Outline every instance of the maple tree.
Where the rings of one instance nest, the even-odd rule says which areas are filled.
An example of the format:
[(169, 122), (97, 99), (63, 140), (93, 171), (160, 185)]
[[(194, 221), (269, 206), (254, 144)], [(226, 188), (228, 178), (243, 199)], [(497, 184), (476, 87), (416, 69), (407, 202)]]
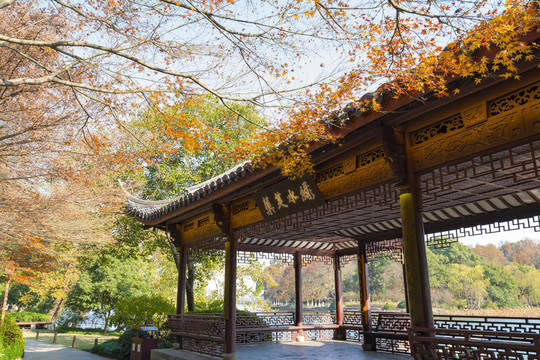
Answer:
[[(275, 123), (236, 148), (236, 156), (259, 155), (273, 151), (267, 162), (280, 164), (288, 175), (295, 170), (309, 170), (305, 146), (314, 141), (334, 139), (321, 121), (330, 111), (351, 103), (369, 111), (381, 111), (380, 91), (390, 92), (394, 96), (415, 96), (429, 90), (439, 96), (449, 95), (448, 79), (463, 77), (478, 81), (491, 76), (514, 77), (520, 61), (533, 59), (533, 49), (538, 45), (523, 41), (522, 37), (538, 27), (538, 2), (525, 0), (422, 1), (408, 0), (361, 1), (279, 0), (257, 2), (214, 0), (183, 1), (163, 0), (113, 0), (85, 2), (65, 0), (48, 0), (36, 4), (27, 0), (4, 0), (0, 5), (4, 17), (11, 17), (10, 12), (17, 5), (58, 18), (75, 31), (63, 31), (52, 36), (38, 32), (28, 35), (1, 30), (0, 40), (9, 54), (28, 65), (16, 74), (2, 73), (0, 87), (9, 88), (31, 85), (57, 86), (70, 89), (80, 100), (83, 109), (91, 103), (105, 105), (107, 114), (121, 123), (127, 114), (145, 103), (157, 109), (190, 100), (190, 96), (208, 93), (223, 101), (246, 101), (255, 105), (277, 107)], [(47, 64), (33, 52), (41, 52), (56, 58), (55, 64)], [(365, 91), (374, 91), (376, 95), (357, 101)], [(275, 145), (288, 143), (287, 152), (275, 150)], [(75, 74), (91, 69), (92, 75), (79, 78)], [(176, 135), (188, 139), (192, 134), (185, 132)], [(200, 136), (205, 136), (204, 129), (199, 128)], [(340, 127), (339, 122), (329, 125)]]

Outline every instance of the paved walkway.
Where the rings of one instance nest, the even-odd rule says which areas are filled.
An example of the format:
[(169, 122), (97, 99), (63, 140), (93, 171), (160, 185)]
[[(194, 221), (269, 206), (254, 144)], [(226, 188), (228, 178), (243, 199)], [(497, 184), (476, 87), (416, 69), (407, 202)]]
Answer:
[(411, 356), (377, 352), (371, 352), (363, 351), (361, 343), (352, 341), (343, 341), (328, 340), (324, 341), (287, 342), (277, 343), (271, 343), (252, 345), (237, 345), (238, 360), (252, 360), (264, 358), (266, 360), (311, 360), (315, 359), (334, 360), (388, 360), (393, 359), (406, 360), (410, 360)]
[[(361, 343), (352, 341), (336, 341), (331, 340), (327, 341), (286, 342), (278, 343), (271, 343), (243, 345), (237, 345), (237, 360), (311, 360), (315, 359), (332, 360), (409, 360), (413, 359), (410, 355), (402, 355), (378, 352), (369, 352), (363, 351)], [(206, 360), (211, 358), (205, 356), (197, 355), (189, 352), (167, 349), (152, 351), (152, 360)]]
[(26, 345), (23, 359), (26, 360), (98, 360), (109, 359), (84, 351), (70, 348), (58, 345), (32, 340), (26, 339)]

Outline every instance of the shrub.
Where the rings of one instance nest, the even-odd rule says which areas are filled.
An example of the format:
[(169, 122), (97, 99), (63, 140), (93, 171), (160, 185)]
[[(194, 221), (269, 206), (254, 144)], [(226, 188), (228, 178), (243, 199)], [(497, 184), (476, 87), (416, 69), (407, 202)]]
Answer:
[(92, 348), (90, 352), (110, 358), (122, 360), (129, 359), (129, 351), (126, 357), (123, 349), (120, 344), (118, 339), (111, 339), (97, 345)]
[(144, 324), (153, 324), (160, 329), (164, 327), (166, 323), (168, 314), (177, 312), (175, 306), (167, 299), (159, 295), (144, 295), (123, 299), (116, 303), (114, 314), (111, 318), (111, 324), (119, 327), (125, 329)]
[(383, 307), (381, 308), (384, 310), (395, 310), (395, 308), (396, 308), (394, 304), (389, 303), (385, 303)]
[(44, 314), (33, 312), (14, 312), (16, 313), (11, 313), (12, 316), (16, 322), (37, 322), (50, 321), (50, 316), (46, 314)]
[(26, 343), (24, 339), (21, 331), (19, 327), (16, 323), (11, 314), (6, 314), (4, 321), (4, 323), (0, 325), (0, 347), (2, 350), (2, 359), (10, 360), (11, 359), (16, 359), (22, 357)]
[(397, 308), (400, 309), (406, 309), (406, 302), (404, 301), (402, 301), (398, 303)]

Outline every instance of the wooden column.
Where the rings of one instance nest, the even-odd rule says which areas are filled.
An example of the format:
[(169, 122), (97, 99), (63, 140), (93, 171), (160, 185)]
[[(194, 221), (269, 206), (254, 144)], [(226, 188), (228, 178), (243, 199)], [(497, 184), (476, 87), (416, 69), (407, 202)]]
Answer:
[(409, 313), (410, 311), (409, 304), (408, 293), (407, 280), (405, 263), (403, 263), (402, 266), (403, 280), (404, 288), (404, 292), (406, 307), (406, 312)]
[[(333, 264), (334, 268), (335, 288), (336, 312), (336, 324), (342, 327), (343, 323), (344, 317), (342, 285), (341, 268), (339, 255), (337, 253), (334, 255)], [(341, 328), (339, 328), (336, 332), (335, 338), (338, 340), (344, 340), (346, 339)]]
[(232, 235), (225, 244), (225, 250), (226, 254), (225, 261), (225, 288), (224, 309), (225, 331), (225, 350), (223, 355), (223, 359), (230, 360), (234, 360), (237, 358), (236, 353), (236, 289), (237, 267), (237, 250), (238, 240)]
[(294, 261), (295, 283), (295, 302), (296, 306), (295, 319), (295, 326), (303, 326), (303, 314), (302, 291), (302, 259), (300, 253), (296, 252), (294, 255)]
[(411, 318), (411, 325), (415, 327), (433, 328), (433, 316), (432, 312), (430, 290), (423, 225), (421, 212), (415, 202), (415, 198), (413, 193), (407, 192), (400, 195), (400, 202), (402, 222), (404, 251), (408, 301)]
[(178, 286), (177, 299), (177, 314), (184, 314), (185, 310), (186, 286), (186, 280), (187, 258), (188, 250), (185, 246), (181, 246), (179, 250)]
[(364, 341), (363, 348), (367, 351), (375, 351), (375, 339), (368, 334), (372, 332), (371, 303), (369, 285), (368, 268), (367, 259), (366, 244), (360, 241), (358, 242), (358, 274), (359, 280), (360, 300), (362, 316), (362, 324), (364, 335)]

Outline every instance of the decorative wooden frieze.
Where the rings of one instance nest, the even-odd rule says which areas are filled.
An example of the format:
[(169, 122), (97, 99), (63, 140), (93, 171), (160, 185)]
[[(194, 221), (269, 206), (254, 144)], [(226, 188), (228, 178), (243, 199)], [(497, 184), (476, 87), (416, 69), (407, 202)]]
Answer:
[(222, 231), (216, 223), (214, 217), (213, 213), (206, 213), (199, 216), (195, 218), (190, 219), (182, 228), (182, 238), (184, 244), (189, 244), (193, 245), (195, 243), (205, 241), (211, 238), (221, 235)]
[(440, 136), (454, 132), (464, 127), (464, 122), (463, 118), (461, 114), (457, 114), (443, 120), (435, 124), (425, 128), (415, 131), (412, 135), (413, 144), (417, 145), (424, 143)]
[(244, 201), (239, 204), (233, 206), (232, 210), (232, 214), (234, 215), (238, 215), (240, 213), (245, 211), (249, 211), (249, 201)]
[(489, 101), (488, 104), (488, 114), (490, 117), (499, 115), (506, 112), (511, 111), (517, 108), (540, 99), (540, 84), (538, 83), (529, 86), (518, 90), (511, 93)]
[(206, 225), (210, 224), (210, 216), (207, 216), (203, 218), (199, 220), (198, 219), (198, 223), (197, 227), (199, 228)]
[(317, 174), (316, 178), (316, 182), (319, 183), (327, 181), (331, 179), (345, 174), (344, 167), (342, 163), (330, 168), (322, 171), (318, 173)]
[(231, 218), (232, 226), (235, 229), (247, 225), (255, 223), (262, 220), (263, 218), (261, 213), (255, 202), (255, 198), (251, 197), (233, 203), (232, 208), (232, 214)]
[(317, 184), (325, 199), (333, 198), (337, 196), (349, 193), (392, 179), (393, 175), (388, 165), (384, 159), (385, 155), (382, 146), (368, 151), (358, 155), (347, 158), (342, 162), (344, 175), (330, 177), (326, 177), (326, 181), (318, 182)]
[(540, 107), (539, 82), (508, 94), (468, 108), (463, 109), (460, 113), (440, 121), (433, 125), (409, 133), (410, 143), (409, 154), (413, 158), (414, 170), (419, 171), (455, 160), (489, 150), (495, 147), (525, 139), (540, 129)]
[(385, 154), (383, 149), (384, 148), (380, 147), (370, 151), (362, 154), (358, 156), (358, 167), (363, 167), (375, 162), (376, 160), (380, 159), (384, 159)]

